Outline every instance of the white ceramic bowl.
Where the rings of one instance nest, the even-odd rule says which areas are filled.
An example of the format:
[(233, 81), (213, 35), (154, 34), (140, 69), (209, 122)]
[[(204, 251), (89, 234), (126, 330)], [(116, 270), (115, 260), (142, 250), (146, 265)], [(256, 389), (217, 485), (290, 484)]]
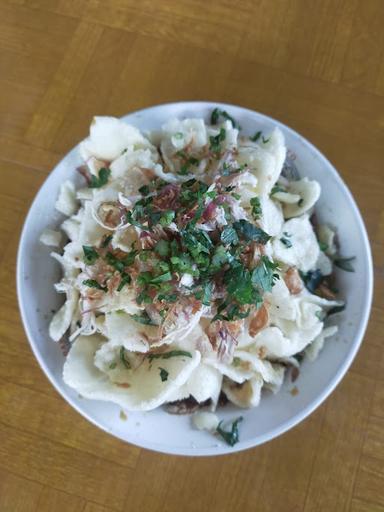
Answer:
[(39, 235), (44, 228), (57, 226), (62, 218), (53, 208), (60, 184), (68, 177), (80, 184), (80, 178), (74, 168), (81, 163), (76, 148), (69, 152), (50, 174), (38, 193), (31, 207), (22, 232), (17, 260), (17, 288), (22, 319), (33, 351), (46, 375), (66, 401), (91, 422), (120, 439), (146, 448), (173, 454), (194, 455), (216, 455), (246, 449), (268, 441), (295, 426), (319, 406), (338, 384), (353, 361), (366, 329), (371, 303), (373, 282), (370, 246), (362, 219), (353, 197), (333, 166), (315, 147), (293, 130), (269, 117), (238, 106), (204, 102), (183, 102), (156, 106), (127, 115), (122, 119), (145, 131), (158, 128), (171, 117), (203, 117), (208, 120), (211, 111), (216, 106), (226, 110), (238, 120), (247, 135), (259, 130), (268, 131), (278, 125), (285, 135), (287, 147), (296, 155), (295, 163), (301, 175), (316, 179), (321, 185), (322, 193), (316, 209), (319, 219), (337, 227), (342, 253), (346, 256), (356, 255), (355, 273), (339, 271), (337, 277), (341, 295), (347, 299), (347, 309), (338, 316), (339, 334), (328, 341), (315, 363), (304, 361), (300, 375), (295, 384), (300, 392), (295, 397), (290, 393), (293, 384), (287, 379), (278, 395), (265, 393), (258, 408), (240, 411), (234, 407), (226, 407), (218, 412), (220, 418), (229, 420), (241, 414), (245, 419), (240, 426), (240, 442), (231, 448), (209, 433), (195, 430), (191, 425), (190, 417), (169, 415), (161, 409), (145, 413), (128, 413), (128, 420), (122, 421), (119, 416), (120, 408), (114, 404), (83, 399), (63, 383), (62, 372), (64, 358), (58, 345), (49, 339), (48, 326), (52, 309), (57, 309), (63, 299), (52, 288), (61, 275), (58, 263), (49, 256), (50, 249), (39, 243)]

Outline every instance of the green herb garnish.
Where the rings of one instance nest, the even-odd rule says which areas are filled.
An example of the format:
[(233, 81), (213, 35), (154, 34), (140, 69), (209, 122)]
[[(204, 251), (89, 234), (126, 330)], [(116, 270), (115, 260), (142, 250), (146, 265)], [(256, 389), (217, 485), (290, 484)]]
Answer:
[(228, 253), (223, 245), (220, 245), (216, 246), (215, 251), (212, 257), (211, 263), (211, 267), (214, 269), (219, 269), (221, 268), (223, 264), (227, 263), (230, 255)]
[(121, 361), (125, 367), (125, 368), (130, 369), (131, 369), (131, 366), (128, 360), (126, 359), (125, 354), (125, 348), (122, 346), (121, 345), (119, 356)]
[(175, 211), (169, 210), (170, 211), (163, 212), (160, 217), (159, 222), (161, 226), (166, 227), (170, 225), (175, 217)]
[(110, 176), (111, 172), (111, 170), (106, 168), (101, 168), (98, 172), (98, 177), (92, 174), (91, 176), (91, 180), (89, 186), (91, 188), (100, 188), (105, 185), (107, 184), (109, 176)]
[(160, 373), (160, 377), (162, 382), (167, 381), (169, 373), (168, 371), (163, 368), (159, 367)]
[(170, 281), (172, 280), (172, 276), (171, 272), (166, 272), (164, 273), (159, 275), (155, 277), (150, 280), (150, 284), (157, 284), (165, 282)]
[(227, 292), (233, 300), (237, 301), (240, 305), (253, 304), (258, 304), (262, 302), (262, 299), (258, 290), (253, 285), (252, 276), (250, 271), (245, 266), (240, 263), (235, 263), (237, 264), (225, 272), (223, 279)]
[(169, 241), (162, 239), (160, 239), (157, 243), (154, 250), (159, 256), (164, 257), (168, 256), (170, 252), (170, 245)]
[(221, 233), (220, 238), (221, 242), (225, 245), (231, 245), (231, 244), (235, 245), (239, 242), (238, 236), (236, 231), (233, 227), (227, 226), (226, 226)]
[(276, 280), (279, 280), (279, 275), (275, 272), (278, 268), (278, 264), (273, 262), (266, 256), (262, 256), (261, 261), (252, 272), (252, 283), (258, 287), (265, 292), (270, 292)]
[(257, 131), (254, 135), (249, 137), (251, 141), (256, 142), (258, 141), (262, 134), (262, 131)]
[(201, 300), (203, 305), (210, 306), (210, 303), (214, 285), (213, 286), (213, 282), (206, 282), (203, 286), (202, 295)]
[(146, 325), (157, 325), (151, 319), (146, 311), (143, 311), (140, 315), (138, 314), (134, 314), (130, 315), (132, 319), (139, 323)]
[(252, 208), (251, 212), (254, 219), (257, 220), (261, 217), (262, 213), (262, 210), (260, 200), (258, 197), (254, 197), (250, 199), (250, 204)]
[(274, 185), (270, 193), (271, 196), (277, 193), (282, 192), (286, 193), (286, 190), (279, 185), (277, 184), (275, 185)]
[(115, 255), (110, 252), (108, 252), (105, 257), (106, 260), (108, 264), (121, 273), (125, 271), (124, 270), (126, 266), (123, 261), (119, 260)]
[(228, 321), (232, 321), (245, 318), (249, 315), (251, 310), (249, 308), (244, 310), (238, 304), (234, 303), (228, 304), (225, 301), (219, 305), (217, 309), (217, 314), (213, 317), (212, 322), (219, 320)]
[(351, 263), (352, 261), (356, 259), (356, 257), (352, 256), (354, 257), (344, 258), (338, 258), (334, 260), (334, 264), (341, 269), (348, 272), (355, 272), (355, 271)]
[(178, 297), (176, 293), (168, 293), (170, 294), (164, 293), (159, 293), (157, 296), (157, 300), (159, 301), (163, 301), (167, 303), (173, 303), (177, 301)]
[(336, 306), (332, 308), (328, 311), (327, 316), (328, 316), (339, 313), (345, 310), (345, 304), (338, 306)]
[(211, 122), (212, 126), (217, 124), (220, 117), (220, 116), (227, 120), (229, 120), (234, 128), (236, 128), (240, 129), (240, 125), (235, 121), (233, 117), (228, 114), (225, 110), (222, 110), (218, 108), (216, 108), (212, 111), (211, 118)]
[(239, 236), (243, 237), (247, 241), (255, 241), (258, 243), (265, 245), (271, 237), (266, 232), (247, 221), (248, 220), (241, 219), (233, 224), (233, 226), (236, 230)]
[(104, 237), (102, 242), (101, 245), (102, 248), (106, 248), (110, 243), (112, 239), (112, 235), (109, 235)]
[(84, 260), (86, 264), (91, 265), (95, 263), (95, 262), (99, 257), (99, 255), (95, 249), (91, 246), (87, 246), (83, 245)]
[(304, 283), (307, 289), (312, 293), (316, 292), (315, 291), (321, 283), (324, 277), (320, 270), (318, 269), (313, 271), (308, 271), (307, 273), (299, 272), (300, 276)]
[(153, 301), (152, 297), (144, 290), (137, 295), (136, 301), (139, 305), (143, 303), (148, 304), (152, 303)]
[(234, 446), (239, 440), (239, 436), (238, 425), (243, 419), (244, 418), (240, 416), (239, 418), (235, 419), (232, 423), (231, 430), (229, 431), (223, 430), (221, 427), (223, 421), (221, 421), (216, 429), (218, 433), (230, 446)]
[(209, 254), (213, 244), (208, 234), (204, 231), (192, 228), (180, 232), (182, 243), (190, 253), (193, 258), (197, 259), (201, 253)]
[(150, 190), (149, 186), (148, 185), (145, 185), (141, 186), (138, 190), (143, 196), (147, 196), (149, 194)]
[(117, 288), (118, 293), (119, 292), (123, 289), (125, 285), (130, 283), (131, 282), (131, 278), (130, 275), (123, 272), (121, 275), (121, 280)]
[(226, 130), (223, 128), (221, 128), (219, 134), (215, 136), (211, 136), (209, 137), (210, 143), (210, 148), (213, 152), (217, 153), (220, 152), (221, 148), (221, 142), (225, 141), (226, 135)]
[(153, 359), (169, 359), (169, 358), (181, 356), (188, 357), (192, 358), (192, 354), (190, 352), (182, 350), (172, 350), (168, 352), (158, 353), (154, 353), (148, 354), (148, 359), (149, 359), (151, 363)]
[(290, 238), (282, 237), (280, 239), (281, 243), (287, 247), (287, 248), (291, 248), (292, 246), (292, 242), (288, 239)]
[(97, 289), (105, 292), (106, 290), (107, 292), (107, 288), (100, 285), (96, 280), (90, 279), (86, 279), (88, 280), (83, 280), (82, 283), (83, 284), (89, 287)]

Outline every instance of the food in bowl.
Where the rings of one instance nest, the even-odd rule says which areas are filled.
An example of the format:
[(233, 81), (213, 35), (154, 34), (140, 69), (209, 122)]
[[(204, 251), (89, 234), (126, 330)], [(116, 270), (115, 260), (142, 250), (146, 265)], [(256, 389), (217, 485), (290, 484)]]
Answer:
[[(159, 132), (144, 133), (114, 118), (95, 117), (88, 138), (80, 144), (80, 152), (85, 163), (78, 170), (84, 176), (85, 186), (77, 190), (69, 180), (62, 184), (55, 208), (69, 217), (60, 225), (68, 240), (61, 252), (52, 254), (63, 266), (63, 278), (55, 286), (58, 292), (66, 293), (66, 301), (50, 322), (50, 336), (55, 341), (68, 341), (69, 352), (64, 365), (63, 380), (85, 398), (112, 401), (127, 410), (150, 410), (163, 405), (171, 412), (189, 412), (203, 406), (215, 409), (223, 397), (242, 409), (258, 406), (263, 388), (278, 392), (288, 367), (298, 369), (304, 356), (314, 360), (327, 338), (335, 334), (337, 326), (326, 326), (326, 317), (344, 306), (332, 290), (331, 277), (334, 263), (352, 271), (351, 261), (338, 258), (334, 231), (327, 225), (316, 226), (312, 213), (320, 194), (320, 185), (314, 180), (297, 176), (288, 167), (283, 133), (277, 128), (268, 134), (241, 135), (236, 121), (225, 111), (214, 109), (209, 126), (203, 119), (170, 119)], [(60, 245), (60, 233), (49, 229), (42, 234), (42, 242), (53, 245)], [(197, 417), (197, 426), (217, 429), (217, 421), (208, 415)], [(218, 427), (218, 431), (230, 444), (237, 441), (237, 420), (229, 433)]]

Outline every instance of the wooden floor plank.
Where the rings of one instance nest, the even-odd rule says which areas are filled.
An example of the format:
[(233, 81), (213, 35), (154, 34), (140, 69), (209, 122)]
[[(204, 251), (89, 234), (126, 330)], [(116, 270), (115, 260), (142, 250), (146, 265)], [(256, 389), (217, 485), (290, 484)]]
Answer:
[[(349, 505), (353, 490), (354, 481), (360, 458), (360, 452), (367, 421), (365, 405), (368, 399), (372, 394), (374, 387), (374, 380), (359, 376), (350, 372), (333, 394), (333, 400), (328, 401), (320, 438), (317, 444), (317, 453), (307, 494), (304, 512), (318, 512), (324, 510), (346, 510)], [(351, 450), (351, 446), (355, 446), (357, 450)], [(328, 471), (332, 466), (332, 472)], [(338, 478), (333, 477), (338, 474)]]
[(3, 512), (36, 512), (40, 497), (44, 487), (40, 484), (15, 475), (0, 468), (0, 510)]
[(351, 505), (350, 512), (384, 512), (384, 506), (379, 505), (374, 503), (365, 501), (358, 499), (353, 499)]
[[(37, 435), (33, 435), (12, 427), (12, 428), (0, 423), (0, 436), (2, 440), (0, 447), (0, 468), (11, 471), (21, 477), (27, 477), (40, 483), (103, 505), (108, 502), (113, 507), (120, 509), (124, 502), (127, 491), (127, 483), (125, 478), (115, 478), (121, 472), (123, 467), (100, 458), (68, 447), (63, 444), (50, 441)], [(123, 469), (127, 479), (130, 474), (128, 469)], [(23, 445), (23, 450), (18, 448)]]
[(98, 25), (80, 22), (69, 45), (64, 57), (59, 66), (42, 100), (33, 117), (32, 121), (27, 130), (25, 138), (26, 141), (36, 146), (49, 149), (52, 144), (67, 112), (67, 109), (80, 81), (86, 67), (95, 50), (102, 33), (102, 28)]
[(369, 502), (373, 502), (384, 507), (384, 474), (383, 461), (380, 459), (366, 455), (362, 455), (361, 461), (357, 477), (354, 495), (355, 497)]
[[(134, 468), (140, 452), (139, 448), (131, 446), (109, 436), (105, 433), (97, 430), (84, 419), (79, 417), (78, 413), (66, 404), (63, 404), (63, 399), (57, 395), (50, 396), (7, 382), (0, 382), (0, 400), (4, 407), (2, 418), (3, 423), (10, 427), (20, 428), (27, 432), (43, 437), (49, 440), (62, 443), (67, 446), (109, 461), (128, 468)], [(35, 407), (31, 412), (30, 403), (34, 403)]]
[(38, 504), (36, 508), (36, 512), (51, 512), (55, 511), (66, 512), (83, 512), (86, 502), (84, 499), (47, 487), (44, 487), (40, 496)]

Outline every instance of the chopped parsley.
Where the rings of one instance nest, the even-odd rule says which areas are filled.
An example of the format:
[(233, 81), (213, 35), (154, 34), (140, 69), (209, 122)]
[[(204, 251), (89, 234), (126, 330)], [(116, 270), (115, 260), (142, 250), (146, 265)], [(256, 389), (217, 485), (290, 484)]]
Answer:
[(102, 248), (106, 248), (110, 243), (112, 239), (112, 235), (109, 235), (104, 237), (102, 242), (101, 245)]
[(203, 286), (203, 296), (201, 300), (203, 305), (210, 306), (211, 298), (214, 286), (212, 282), (206, 282)]
[(270, 195), (272, 196), (277, 193), (282, 192), (286, 192), (286, 190), (282, 187), (280, 185), (276, 184), (277, 185), (274, 185), (271, 191)]
[(148, 185), (145, 185), (141, 186), (138, 190), (143, 196), (147, 196), (150, 192), (150, 189)]
[(232, 321), (246, 318), (250, 313), (250, 308), (244, 308), (244, 306), (240, 306), (235, 303), (227, 304), (225, 301), (219, 305), (217, 309), (217, 314), (213, 317), (212, 322), (219, 320), (228, 321)]
[(210, 268), (214, 269), (218, 268), (217, 269), (221, 268), (223, 264), (227, 263), (230, 255), (228, 253), (223, 245), (218, 245), (216, 247), (212, 257), (211, 262)]
[(171, 210), (168, 211), (164, 212), (163, 212), (159, 220), (160, 225), (164, 227), (166, 227), (170, 225), (174, 219), (175, 217), (175, 211)]
[(134, 314), (130, 315), (132, 319), (139, 323), (146, 325), (156, 325), (151, 319), (146, 311), (143, 311), (140, 315), (138, 314)]
[(160, 377), (162, 382), (167, 381), (169, 374), (169, 372), (163, 368), (159, 367), (160, 373)]
[(318, 243), (321, 251), (325, 252), (327, 251), (329, 247), (327, 246), (329, 245), (323, 242), (319, 241)]
[(154, 359), (168, 359), (174, 357), (178, 357), (180, 356), (192, 358), (192, 354), (190, 352), (182, 350), (172, 350), (168, 352), (158, 353), (151, 353), (147, 356), (150, 362)]
[(164, 257), (168, 256), (170, 252), (170, 245), (169, 241), (162, 239), (160, 239), (157, 243), (154, 249), (157, 254), (158, 252), (159, 256)]
[(224, 110), (218, 109), (220, 108), (216, 108), (212, 111), (211, 116), (211, 124), (215, 126), (218, 122), (220, 117), (222, 117), (226, 120), (229, 120), (234, 128), (236, 128), (241, 129), (239, 124), (235, 121), (235, 119), (231, 116)]
[(327, 314), (328, 316), (339, 313), (345, 310), (345, 304), (342, 305), (333, 307), (329, 310)]
[(307, 273), (299, 272), (300, 276), (304, 283), (306, 287), (311, 293), (315, 293), (315, 291), (321, 283), (324, 277), (320, 270), (318, 269), (317, 269), (313, 271), (308, 271)]
[(246, 220), (242, 219), (232, 224), (237, 231), (238, 235), (247, 241), (254, 241), (261, 244), (265, 245), (271, 237), (264, 231), (260, 228), (254, 225)]
[(190, 166), (198, 166), (200, 161), (196, 158), (192, 156), (187, 156), (185, 152), (184, 151), (180, 151), (176, 153), (182, 160), (183, 162), (180, 167), (178, 174), (183, 175), (187, 175), (190, 171)]
[(238, 425), (243, 419), (242, 415), (232, 422), (232, 425), (230, 430), (228, 431), (224, 430), (221, 426), (223, 422), (223, 421), (220, 422), (216, 430), (219, 435), (224, 439), (226, 443), (233, 447), (238, 441), (239, 443), (239, 436)]
[(219, 134), (215, 136), (211, 136), (209, 137), (210, 143), (210, 147), (211, 151), (215, 153), (219, 153), (221, 150), (221, 142), (225, 141), (226, 135), (226, 130), (223, 128), (221, 128)]
[(351, 262), (357, 258), (353, 256), (354, 257), (344, 258), (337, 258), (334, 260), (334, 264), (339, 268), (345, 271), (350, 272), (355, 272), (354, 267), (353, 267)]
[(108, 252), (105, 257), (106, 262), (116, 270), (121, 273), (124, 273), (125, 268), (131, 265), (134, 261), (137, 254), (139, 254), (134, 250), (130, 252), (122, 259), (116, 257), (112, 252)]
[(82, 283), (83, 284), (86, 286), (100, 290), (105, 292), (107, 289), (108, 288), (104, 287), (98, 283), (98, 281), (91, 279), (86, 279), (88, 280), (83, 280)]
[(251, 213), (254, 219), (257, 220), (261, 217), (262, 213), (262, 209), (259, 197), (254, 197), (250, 199), (250, 204), (252, 208), (251, 211)]
[[(284, 236), (280, 238), (280, 242), (284, 245), (286, 246), (284, 247), (291, 248), (292, 246), (292, 242), (289, 240), (288, 236)], [(286, 235), (285, 232), (284, 235)]]
[(235, 167), (226, 162), (224, 162), (221, 171), (221, 175), (224, 176), (228, 176), (239, 173), (245, 170), (248, 166), (248, 164), (242, 164), (238, 167)]
[(266, 256), (262, 256), (261, 261), (252, 272), (252, 280), (253, 284), (258, 286), (262, 291), (267, 292), (271, 291), (275, 281), (279, 279), (279, 275), (275, 272), (278, 268), (278, 264), (273, 262)]
[(90, 265), (94, 264), (99, 257), (99, 255), (95, 249), (91, 246), (87, 246), (83, 245), (84, 262), (89, 265)]
[[(176, 302), (178, 299), (178, 295), (175, 293), (159, 293), (157, 296), (157, 300), (161, 302), (172, 303)], [(161, 311), (160, 314), (162, 313)]]
[(125, 352), (125, 348), (122, 346), (121, 346), (119, 354), (120, 359), (126, 369), (131, 369), (131, 367), (130, 363), (126, 358)]
[(262, 131), (257, 131), (254, 135), (249, 137), (251, 141), (256, 142), (257, 142), (262, 135)]
[(109, 365), (109, 369), (115, 369), (117, 367), (117, 363), (115, 362), (111, 362)]
[(254, 304), (256, 305), (261, 304), (262, 298), (258, 290), (254, 285), (251, 271), (247, 269), (242, 263), (237, 263), (225, 272), (223, 279), (228, 295), (240, 305)]
[(151, 284), (157, 284), (169, 281), (173, 280), (172, 279), (172, 275), (169, 271), (152, 278), (149, 282)]
[(130, 275), (123, 272), (121, 275), (121, 280), (117, 288), (118, 293), (119, 292), (123, 289), (125, 285), (129, 284), (131, 282), (131, 278)]
[(120, 272), (124, 272), (125, 266), (126, 266), (123, 261), (119, 260), (113, 253), (109, 252), (108, 251), (105, 258), (108, 264), (111, 266), (116, 270)]
[(221, 242), (225, 245), (231, 245), (231, 244), (235, 245), (238, 243), (239, 239), (236, 231), (233, 227), (229, 226), (226, 226), (221, 233), (220, 238)]
[(109, 176), (110, 176), (111, 172), (111, 170), (106, 168), (101, 168), (98, 172), (98, 177), (92, 174), (91, 179), (89, 185), (90, 188), (100, 188), (105, 185), (107, 184)]

